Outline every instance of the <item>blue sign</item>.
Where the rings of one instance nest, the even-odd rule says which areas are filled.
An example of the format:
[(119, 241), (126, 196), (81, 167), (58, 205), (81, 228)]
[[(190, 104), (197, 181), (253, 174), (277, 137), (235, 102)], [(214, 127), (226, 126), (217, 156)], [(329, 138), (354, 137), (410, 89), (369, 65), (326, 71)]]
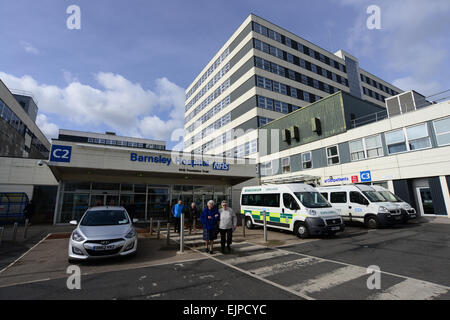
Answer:
[(52, 145), (51, 153), (50, 157), (50, 161), (55, 162), (70, 162), (72, 146), (56, 145)]
[(370, 182), (372, 180), (371, 177), (371, 172), (369, 171), (361, 171), (360, 174), (360, 178), (361, 182)]
[(214, 162), (212, 168), (213, 166), (213, 170), (216, 170), (229, 171), (230, 165), (226, 163), (222, 163)]

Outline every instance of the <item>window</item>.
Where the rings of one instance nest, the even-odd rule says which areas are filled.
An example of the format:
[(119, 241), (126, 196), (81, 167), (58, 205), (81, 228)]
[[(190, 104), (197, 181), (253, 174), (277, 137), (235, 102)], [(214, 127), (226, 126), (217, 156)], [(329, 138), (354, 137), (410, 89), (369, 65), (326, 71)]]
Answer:
[(438, 146), (442, 146), (449, 145), (450, 143), (450, 117), (440, 120), (436, 120), (433, 122), (435, 130), (437, 142)]
[(337, 146), (334, 146), (326, 148), (327, 156), (327, 161), (328, 165), (340, 164), (339, 163), (339, 157), (338, 150)]
[(292, 195), (287, 193), (284, 193), (283, 196), (283, 203), (285, 208), (293, 210), (297, 210), (300, 209), (298, 203)]
[(364, 205), (368, 204), (368, 202), (360, 192), (352, 191), (350, 193), (350, 201), (351, 203), (355, 203), (359, 204)]
[(330, 195), (330, 202), (333, 203), (346, 203), (347, 201), (347, 193), (345, 192), (331, 192)]
[(282, 173), (287, 173), (291, 172), (290, 159), (290, 157), (286, 157), (281, 159), (282, 167)]
[(329, 200), (328, 195), (328, 193), (324, 192), (320, 194), (328, 201)]
[(351, 155), (351, 160), (354, 161), (381, 156), (383, 155), (383, 152), (381, 140), (381, 136), (379, 135), (369, 137), (365, 138), (356, 140), (349, 142), (350, 151)]
[(398, 130), (394, 131), (388, 133), (387, 132), (385, 136), (386, 138), (386, 142), (389, 154), (393, 154), (401, 152), (408, 151), (407, 150), (404, 133), (403, 129)]
[(261, 176), (271, 176), (272, 174), (272, 163), (273, 162), (269, 161), (268, 162), (260, 164), (260, 172)]
[(388, 146), (388, 150), (390, 154), (414, 150), (418, 150), (427, 148), (431, 147), (431, 144), (426, 123), (423, 124), (401, 129), (387, 133), (386, 134), (386, 142)]
[(302, 161), (302, 165), (303, 169), (307, 169), (312, 168), (311, 152), (306, 152), (308, 153), (303, 153), (301, 156)]
[(430, 139), (428, 135), (428, 131), (427, 124), (425, 123), (420, 125), (407, 128), (406, 129), (406, 133), (408, 141), (409, 150), (418, 150), (427, 148), (431, 147), (431, 144)]

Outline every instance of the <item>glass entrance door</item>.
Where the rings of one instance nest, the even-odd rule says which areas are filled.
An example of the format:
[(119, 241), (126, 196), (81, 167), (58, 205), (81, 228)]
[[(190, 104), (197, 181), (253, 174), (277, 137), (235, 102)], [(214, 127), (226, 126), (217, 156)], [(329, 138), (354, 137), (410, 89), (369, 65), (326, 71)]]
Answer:
[(433, 201), (430, 188), (422, 187), (416, 189), (418, 202), (419, 202), (419, 207), (421, 215), (427, 215), (427, 214), (431, 215), (435, 214), (433, 206)]
[(94, 195), (91, 195), (90, 207), (97, 206), (118, 206), (119, 204), (119, 199), (118, 195), (114, 195), (100, 194), (102, 195), (96, 194), (92, 194)]

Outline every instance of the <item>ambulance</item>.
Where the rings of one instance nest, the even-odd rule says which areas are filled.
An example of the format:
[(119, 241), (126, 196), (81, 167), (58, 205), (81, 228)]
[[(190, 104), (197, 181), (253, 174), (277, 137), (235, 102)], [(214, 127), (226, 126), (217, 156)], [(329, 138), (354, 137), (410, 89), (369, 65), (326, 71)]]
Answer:
[(245, 215), (245, 221), (247, 228), (251, 229), (256, 225), (262, 226), (264, 223), (264, 212), (266, 217), (266, 225), (269, 227), (292, 231), (300, 238), (306, 238), (310, 236), (327, 234), (332, 235), (344, 231), (345, 226), (343, 221), (339, 214), (323, 196), (314, 188), (309, 185), (301, 183), (295, 184), (279, 184), (244, 187), (241, 193), (241, 214)]
[(409, 220), (417, 218), (417, 213), (415, 209), (409, 204), (393, 193), (391, 192), (387, 189), (381, 186), (377, 185), (376, 185), (371, 186), (382, 195), (386, 200), (399, 206), (401, 210), (403, 222), (407, 222)]
[(332, 205), (335, 209), (339, 211), (340, 215), (345, 221), (352, 222), (360, 222), (369, 228), (376, 228), (383, 226), (395, 224), (403, 222), (400, 207), (395, 204), (386, 200), (382, 195), (371, 186), (362, 184), (356, 184), (352, 185), (333, 186), (321, 187), (316, 188)]

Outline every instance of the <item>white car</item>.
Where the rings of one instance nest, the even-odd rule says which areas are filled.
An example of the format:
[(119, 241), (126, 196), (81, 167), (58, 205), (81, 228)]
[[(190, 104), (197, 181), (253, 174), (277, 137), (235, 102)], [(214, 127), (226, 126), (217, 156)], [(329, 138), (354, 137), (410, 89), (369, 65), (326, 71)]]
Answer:
[[(75, 220), (69, 222), (77, 226), (70, 238), (68, 250), (68, 258), (69, 262), (106, 257), (131, 255), (137, 252), (137, 233), (127, 212), (123, 207), (103, 206), (88, 208), (82, 217), (79, 223)], [(138, 221), (135, 218), (133, 222)]]

